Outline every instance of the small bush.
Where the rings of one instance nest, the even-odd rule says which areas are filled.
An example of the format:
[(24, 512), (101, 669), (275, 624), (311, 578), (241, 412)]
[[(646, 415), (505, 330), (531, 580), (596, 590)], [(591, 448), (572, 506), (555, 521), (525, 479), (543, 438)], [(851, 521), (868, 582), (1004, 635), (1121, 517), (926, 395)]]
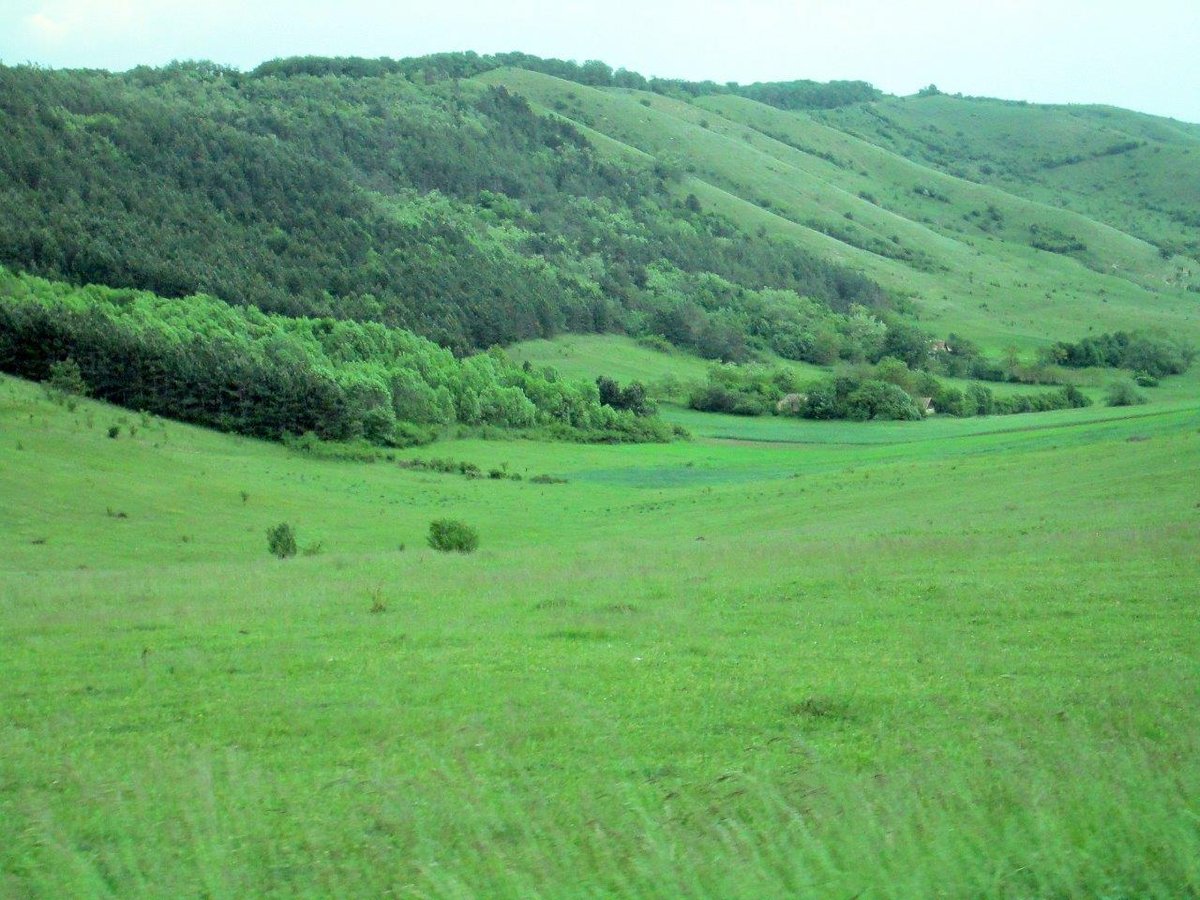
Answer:
[(107, 431), (107, 436), (111, 439), (117, 439), (120, 433), (120, 425), (110, 425)]
[(669, 353), (673, 351), (674, 347), (666, 337), (658, 334), (649, 334), (637, 339), (637, 343), (641, 346), (658, 352)]
[(451, 552), (470, 553), (478, 547), (479, 540), (477, 532), (465, 523), (455, 520), (439, 519), (430, 523), (428, 542), (433, 549), (443, 552)]
[(1131, 381), (1123, 379), (1110, 384), (1106, 393), (1106, 404), (1111, 407), (1132, 406), (1147, 403), (1147, 398), (1139, 392)]
[(295, 532), (290, 524), (283, 522), (269, 529), (267, 533), (269, 552), (281, 559), (295, 556), (297, 552), (297, 544)]
[(47, 382), (47, 388), (51, 396), (56, 402), (65, 403), (68, 395), (85, 396), (89, 393), (89, 388), (83, 377), (78, 363), (72, 359), (68, 358), (63, 361), (52, 363), (49, 368), (49, 378)]
[(387, 611), (387, 607), (383, 592), (382, 586), (374, 587), (370, 592), (370, 598), (372, 602), (370, 609), (371, 614), (379, 614)]

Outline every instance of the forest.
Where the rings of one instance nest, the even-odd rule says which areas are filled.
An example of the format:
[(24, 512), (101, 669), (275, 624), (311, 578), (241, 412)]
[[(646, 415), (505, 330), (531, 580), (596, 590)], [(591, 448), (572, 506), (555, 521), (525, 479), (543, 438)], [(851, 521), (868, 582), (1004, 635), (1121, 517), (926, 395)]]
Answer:
[[(354, 60), (266, 64), (250, 76), (202, 62), (117, 73), (0, 67), (0, 184), (0, 264), (50, 278), (147, 290), (171, 298), (203, 293), (278, 314), (374, 321), (415, 331), (458, 354), (563, 331), (645, 333), (670, 329), (668, 338), (712, 358), (736, 358), (740, 342), (779, 344), (780, 351), (799, 358), (827, 351), (816, 346), (845, 340), (851, 307), (884, 310), (894, 303), (878, 285), (854, 271), (822, 261), (784, 241), (746, 233), (675, 190), (678, 174), (668, 166), (602, 159), (570, 123), (538, 114), (516, 94), (446, 77), (447, 67), (403, 71), (393, 77), (362, 77)], [(706, 285), (701, 301), (684, 293), (695, 282)], [(803, 308), (801, 324), (790, 307)]]
[(375, 323), (269, 315), (251, 307), (234, 307), (208, 295), (190, 296), (181, 301), (132, 290), (90, 286), (79, 288), (0, 270), (0, 370), (76, 394), (87, 394), (122, 406), (224, 430), (275, 440), (311, 432), (323, 440), (364, 440), (377, 445), (400, 446), (428, 442), (446, 425), (495, 426), (510, 429), (539, 429), (551, 436), (581, 441), (666, 441), (674, 434), (645, 407), (632, 410), (623, 404), (602, 403), (597, 384), (562, 380), (551, 370), (516, 365), (500, 350), (461, 359), (416, 334)]

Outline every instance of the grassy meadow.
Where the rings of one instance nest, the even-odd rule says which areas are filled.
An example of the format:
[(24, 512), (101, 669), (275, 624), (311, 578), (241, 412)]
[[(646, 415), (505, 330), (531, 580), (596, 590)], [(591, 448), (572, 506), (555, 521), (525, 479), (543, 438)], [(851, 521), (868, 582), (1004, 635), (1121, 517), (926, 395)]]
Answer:
[[(1200, 426), (1193, 382), (1182, 379), (1148, 406), (962, 420), (860, 424), (709, 416), (668, 408), (697, 437), (667, 445), (590, 446), (456, 438), (370, 463), (330, 460), (82, 401), (73, 411), (50, 401), (39, 386), (4, 377), (0, 390), (0, 896), (465, 896), (1176, 897), (1200, 894), (1200, 632), (1196, 625)], [(482, 545), (473, 555), (437, 554), (424, 544), (430, 520), (460, 518), (478, 529)], [(400, 467), (402, 458), (448, 457), (524, 477), (476, 479)], [(295, 525), (302, 554), (284, 561), (267, 554), (266, 529), (283, 520)]]

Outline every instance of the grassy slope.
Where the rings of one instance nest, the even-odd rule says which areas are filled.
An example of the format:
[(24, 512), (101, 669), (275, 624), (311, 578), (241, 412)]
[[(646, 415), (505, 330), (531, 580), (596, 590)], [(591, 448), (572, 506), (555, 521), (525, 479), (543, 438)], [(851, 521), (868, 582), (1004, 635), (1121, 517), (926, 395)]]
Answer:
[[(1200, 444), (1194, 400), (1140, 409), (867, 427), (833, 423), (716, 421), (727, 436), (786, 443), (709, 440), (665, 446), (595, 447), (459, 440), (432, 453), (571, 479), (567, 485), (481, 480), (295, 457), (282, 448), (151, 420), (107, 439), (121, 412), (87, 402), (71, 414), (25, 383), (0, 380), (0, 748), (0, 891), (16, 894), (339, 893), (745, 895), (1177, 895), (1200, 891), (1200, 829), (1186, 811), (1199, 803), (1200, 637), (1194, 626)], [(483, 548), (472, 557), (440, 557), (421, 546), (427, 521), (449, 514), (478, 526)], [(298, 525), (301, 543), (324, 541), (322, 554), (280, 563), (265, 554), (265, 528), (284, 518)]]
[[(565, 334), (550, 340), (532, 340), (510, 346), (507, 350), (510, 356), (521, 362), (527, 361), (536, 366), (553, 366), (564, 377), (592, 380), (601, 374), (613, 378), (622, 384), (636, 379), (645, 384), (667, 377), (686, 384), (704, 381), (708, 370), (714, 363), (680, 351), (664, 352), (642, 346), (635, 340), (623, 335), (585, 335)], [(760, 353), (755, 360), (761, 365), (788, 367), (804, 377), (815, 379), (828, 374), (827, 370), (813, 365), (785, 359), (769, 353)]]
[(564, 377), (594, 379), (599, 375), (606, 375), (624, 383), (631, 380), (647, 381), (669, 375), (684, 381), (704, 380), (709, 363), (697, 357), (678, 351), (666, 353), (641, 346), (636, 340), (622, 335), (580, 335), (568, 334), (549, 340), (536, 340), (519, 343), (508, 348), (509, 355), (520, 362), (529, 362), (536, 366), (554, 366)]
[[(943, 95), (928, 97), (891, 98), (863, 107), (817, 113), (817, 117), (920, 162), (1000, 187), (1012, 193), (1072, 209), (1156, 243), (1192, 244), (1191, 260), (1176, 260), (1196, 274), (1197, 251), (1195, 229), (1177, 214), (1194, 216), (1200, 204), (1200, 180), (1195, 176), (1200, 155), (1200, 127), (1111, 107), (1091, 106), (1038, 106), (987, 99), (965, 99)], [(1133, 143), (1138, 145), (1113, 153), (1110, 149)]]
[[(622, 91), (602, 91), (519, 70), (496, 70), (480, 78), (523, 93), (539, 105), (659, 158), (678, 161), (686, 173), (679, 187), (748, 228), (789, 236), (809, 249), (859, 268), (895, 290), (915, 296), (930, 329), (965, 332), (996, 349), (1011, 344), (1028, 349), (1054, 338), (1082, 336), (1095, 321), (1108, 328), (1147, 326), (1200, 332), (1196, 299), (1180, 288), (1176, 261), (1163, 261), (1147, 242), (1083, 216), (949, 176), (800, 115), (785, 113), (739, 98), (713, 97), (689, 105), (663, 96)], [(1090, 249), (1081, 261), (1028, 246), (1032, 223), (1080, 236)], [(1005, 226), (996, 233), (984, 232), (969, 218), (972, 211), (982, 212), (990, 202), (1002, 212)], [(914, 187), (932, 187), (946, 202), (919, 196)], [(875, 251), (922, 260), (917, 267)], [(853, 245), (819, 230), (841, 234)], [(858, 196), (872, 193), (877, 204)]]

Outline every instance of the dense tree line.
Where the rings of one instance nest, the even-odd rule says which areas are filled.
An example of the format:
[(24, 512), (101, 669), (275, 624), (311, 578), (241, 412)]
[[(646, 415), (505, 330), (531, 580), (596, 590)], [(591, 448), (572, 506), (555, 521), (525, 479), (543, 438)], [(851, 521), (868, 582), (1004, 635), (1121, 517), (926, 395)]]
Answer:
[(617, 409), (603, 403), (595, 383), (562, 381), (553, 370), (518, 366), (498, 350), (461, 359), (415, 334), (375, 323), (269, 315), (250, 307), (235, 307), (203, 294), (175, 300), (140, 291), (93, 286), (80, 288), (0, 271), (0, 371), (35, 380), (50, 380), (68, 359), (89, 394), (113, 403), (211, 427), (271, 439), (310, 432), (329, 440), (365, 439), (378, 444), (404, 444), (431, 438), (438, 426), (456, 424), (549, 429), (563, 437), (611, 440), (666, 440), (671, 433), (660, 421), (639, 415), (652, 410)]
[[(208, 63), (181, 63), (118, 74), (0, 66), (0, 263), (46, 277), (146, 290), (175, 298), (200, 293), (282, 314), (376, 321), (413, 330), (459, 353), (565, 330), (646, 333), (675, 314), (675, 300), (647, 286), (652, 267), (677, 279), (715, 275), (729, 284), (721, 304), (693, 303), (685, 346), (707, 346), (714, 357), (728, 354), (718, 346), (749, 294), (767, 289), (815, 301), (823, 332), (840, 331), (835, 318), (855, 305), (882, 311), (890, 302), (876, 284), (849, 270), (825, 263), (782, 241), (746, 234), (694, 203), (679, 202), (669, 188), (664, 168), (604, 160), (569, 123), (535, 114), (524, 100), (502, 89), (453, 80), (489, 64), (469, 53), (414, 60), (282, 60), (245, 74)], [(753, 316), (786, 315), (779, 303), (756, 306)], [(586, 63), (577, 76), (604, 80), (597, 67)]]
[(883, 93), (864, 81), (833, 81), (825, 83), (808, 80), (756, 83), (748, 85), (647, 77), (622, 68), (615, 69), (600, 60), (589, 60), (582, 63), (515, 52), (482, 55), (472, 52), (458, 52), (397, 60), (384, 57), (376, 59), (350, 58), (298, 57), (271, 60), (260, 65), (250, 74), (254, 77), (290, 77), (298, 75), (324, 76), (331, 75), (359, 78), (399, 75), (424, 82), (468, 78), (501, 67), (521, 68), (589, 86), (626, 88), (687, 97), (721, 94), (735, 94), (784, 109), (831, 109), (879, 99)]

